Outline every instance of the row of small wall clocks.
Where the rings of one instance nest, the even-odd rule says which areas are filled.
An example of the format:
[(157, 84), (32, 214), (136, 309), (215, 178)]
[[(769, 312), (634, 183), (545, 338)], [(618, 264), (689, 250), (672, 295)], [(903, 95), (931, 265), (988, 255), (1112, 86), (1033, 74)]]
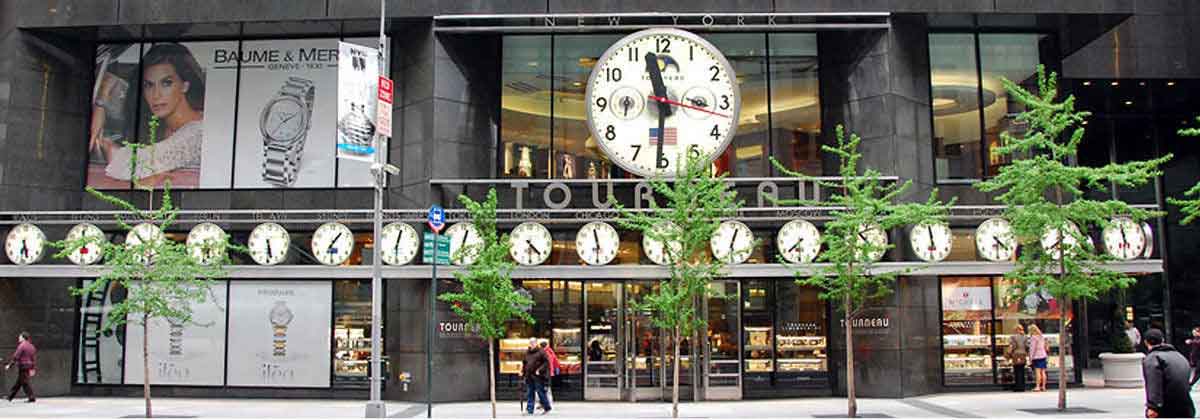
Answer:
[[(1119, 260), (1151, 257), (1152, 252), (1152, 232), (1149, 225), (1118, 216), (1101, 232), (1106, 253)], [(814, 261), (821, 249), (821, 233), (811, 222), (797, 218), (779, 228), (775, 239), (780, 255), (788, 262), (802, 264)], [(616, 257), (621, 242), (617, 230), (607, 222), (595, 221), (584, 225), (577, 231), (575, 248), (581, 260), (590, 265), (606, 265)], [(551, 232), (537, 221), (518, 224), (510, 233), (511, 257), (520, 265), (533, 266), (543, 264), (550, 255), (553, 244)], [(749, 257), (755, 244), (754, 232), (745, 224), (735, 220), (723, 221), (709, 242), (713, 256), (729, 264), (744, 263)], [(330, 222), (322, 225), (312, 234), (311, 251), (318, 261), (326, 265), (341, 265), (349, 259), (355, 243), (353, 232), (345, 224)], [(1013, 260), (1017, 247), (1011, 225), (1003, 218), (991, 218), (980, 224), (975, 231), (976, 250), (981, 257), (991, 261)], [(286, 259), (291, 240), (286, 229), (277, 223), (262, 223), (252, 230), (247, 245), (251, 258), (260, 265), (277, 265)], [(388, 265), (405, 265), (412, 262), (422, 247), (420, 235), (410, 224), (397, 222), (386, 225), (381, 233), (381, 258)], [(915, 255), (927, 262), (939, 262), (949, 256), (953, 243), (950, 226), (943, 223), (913, 225), (909, 233), (910, 244)], [(26, 223), (15, 226), (7, 235), (4, 249), (10, 261), (22, 265), (35, 263), (43, 257), (47, 247), (45, 234), (35, 225)], [(225, 252), (223, 248), (206, 244), (220, 244), (225, 236), (223, 229), (213, 223), (200, 223), (189, 232), (186, 242), (193, 257), (202, 263), (212, 263)], [(444, 233), (450, 239), (450, 254), (455, 265), (469, 265), (476, 259), (469, 253), (458, 254), (460, 249), (471, 249), (481, 244), (482, 239), (473, 223), (463, 222), (452, 226)], [(1055, 228), (1041, 237), (1041, 245), (1056, 258), (1062, 245), (1075, 246), (1077, 237), (1085, 237), (1092, 248), (1092, 237), (1080, 235), (1078, 227), (1071, 223), (1067, 228), (1075, 234), (1063, 235)], [(648, 259), (659, 265), (670, 264), (670, 254), (678, 254), (679, 244), (671, 244), (670, 252), (662, 242), (643, 234), (642, 247)], [(888, 241), (887, 233), (877, 225), (867, 225), (858, 232), (859, 240), (873, 244), (872, 261), (881, 259)], [(126, 235), (125, 243), (167, 240), (156, 224), (144, 223), (136, 226)], [(102, 248), (95, 241), (68, 254), (68, 259), (78, 265), (92, 265), (102, 258)], [(103, 231), (93, 224), (83, 223), (73, 227), (67, 234), (67, 240), (104, 237)], [(673, 229), (670, 224), (659, 229)]]

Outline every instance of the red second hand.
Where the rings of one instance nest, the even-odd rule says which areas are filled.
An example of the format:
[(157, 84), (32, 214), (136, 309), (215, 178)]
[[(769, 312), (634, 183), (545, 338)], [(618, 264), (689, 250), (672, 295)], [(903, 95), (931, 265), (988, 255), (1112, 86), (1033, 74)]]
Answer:
[(729, 118), (729, 115), (719, 113), (700, 107), (690, 105), (675, 101), (667, 98), (651, 95), (649, 95), (648, 98), (655, 101), (683, 107), (726, 118)]

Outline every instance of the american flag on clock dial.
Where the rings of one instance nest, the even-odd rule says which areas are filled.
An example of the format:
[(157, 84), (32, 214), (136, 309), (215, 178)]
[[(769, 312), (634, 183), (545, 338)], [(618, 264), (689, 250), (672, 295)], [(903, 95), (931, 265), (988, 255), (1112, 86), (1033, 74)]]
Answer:
[[(663, 145), (675, 145), (677, 142), (677, 128), (673, 127), (667, 127), (665, 130), (665, 134), (663, 138)], [(657, 143), (659, 137), (658, 128), (649, 128), (649, 139), (653, 145)]]

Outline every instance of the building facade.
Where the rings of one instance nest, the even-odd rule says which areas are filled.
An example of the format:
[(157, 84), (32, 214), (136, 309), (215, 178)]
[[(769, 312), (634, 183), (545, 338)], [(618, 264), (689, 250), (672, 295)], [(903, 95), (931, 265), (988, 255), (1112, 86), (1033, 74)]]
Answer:
[[(1153, 186), (1096, 192), (1167, 210), (1167, 216), (1147, 224), (1149, 248), (1138, 258), (1113, 265), (1139, 279), (1130, 290), (1071, 305), (1070, 343), (1052, 342), (1054, 352), (1066, 351), (1074, 382), (1108, 342), (1116, 317), (1169, 330), (1177, 341), (1200, 320), (1200, 287), (1189, 269), (1200, 233), (1179, 224), (1179, 211), (1164, 204), (1200, 179), (1195, 143), (1175, 133), (1200, 113), (1200, 50), (1192, 46), (1200, 5), (1178, 0), (953, 0), (834, 1), (714, 0), (668, 4), (631, 1), (416, 1), (387, 1), (388, 67), (396, 88), (387, 160), (401, 169), (385, 188), (385, 218), (423, 232), (427, 207), (444, 204), (450, 225), (466, 219), (458, 195), (477, 198), (496, 187), (501, 197), (501, 230), (532, 221), (549, 227), (553, 249), (543, 263), (517, 269), (515, 282), (533, 298), (535, 325), (513, 323), (495, 361), (445, 303), (438, 303), (432, 331), (427, 327), (430, 292), (454, 290), (453, 267), (442, 267), (435, 285), (424, 250), (409, 264), (384, 266), (386, 399), (421, 401), (430, 382), (426, 375), (427, 335), (433, 333), (433, 388), (436, 401), (485, 400), (488, 369), (496, 369), (502, 395), (515, 395), (521, 350), (531, 337), (549, 341), (564, 362), (554, 386), (557, 399), (650, 400), (663, 399), (672, 348), (631, 304), (667, 275), (643, 253), (640, 233), (621, 231), (614, 261), (594, 266), (580, 260), (574, 240), (582, 225), (615, 217), (610, 197), (631, 208), (653, 201), (645, 182), (611, 163), (587, 127), (586, 83), (601, 54), (624, 35), (650, 27), (676, 27), (696, 33), (720, 50), (733, 67), (742, 98), (736, 137), (712, 165), (729, 176), (745, 206), (737, 215), (761, 242), (714, 287), (730, 297), (703, 302), (709, 329), (681, 346), (683, 395), (696, 400), (844, 395), (844, 322), (854, 323), (859, 396), (893, 397), (1002, 386), (1012, 380), (1002, 356), (1004, 336), (1018, 323), (1057, 333), (1057, 300), (1045, 295), (1011, 299), (1004, 274), (1013, 264), (988, 261), (975, 249), (976, 228), (1003, 210), (971, 184), (996, 174), (1007, 158), (994, 152), (1002, 132), (1023, 130), (1013, 117), (1023, 109), (1000, 87), (1002, 77), (1030, 87), (1038, 64), (1062, 74), (1062, 88), (1093, 114), (1078, 162), (1095, 164), (1175, 154)], [(29, 330), (40, 349), (40, 390), (62, 395), (131, 395), (140, 393), (142, 341), (153, 343), (155, 395), (365, 398), (370, 315), (372, 183), (365, 163), (335, 158), (338, 41), (375, 46), (380, 12), (375, 0), (212, 1), (90, 0), (0, 0), (0, 141), (10, 151), (0, 158), (0, 222), (6, 231), (27, 222), (55, 241), (79, 223), (91, 222), (119, 242), (114, 208), (83, 191), (88, 185), (145, 206), (155, 204), (131, 181), (173, 185), (172, 200), (186, 211), (167, 238), (184, 241), (193, 225), (212, 221), (244, 244), (258, 225), (270, 222), (285, 227), (290, 244), (274, 266), (240, 254), (191, 325), (153, 324), (148, 338), (135, 329), (104, 330), (108, 305), (123, 298), (122, 289), (75, 298), (70, 291), (95, 277), (95, 269), (48, 256), (33, 264), (0, 263), (0, 338)], [(951, 214), (952, 250), (945, 262), (923, 263), (910, 248), (907, 228), (887, 232), (892, 248), (883, 258), (886, 266), (911, 270), (863, 316), (847, 321), (812, 290), (795, 284), (796, 269), (779, 263), (778, 230), (796, 218), (820, 225), (827, 215), (812, 208), (774, 206), (768, 197), (822, 199), (820, 186), (783, 176), (768, 159), (810, 176), (836, 176), (836, 160), (821, 151), (839, 124), (863, 137), (864, 162), (896, 182), (914, 182), (908, 201), (930, 193), (958, 200)], [(340, 221), (353, 231), (354, 246), (346, 262), (323, 266), (310, 244), (319, 225)], [(161, 120), (154, 152), (139, 151), (124, 142), (148, 143), (151, 117)], [(301, 138), (300, 151), (278, 137)], [(151, 162), (130, 172), (131, 161)]]

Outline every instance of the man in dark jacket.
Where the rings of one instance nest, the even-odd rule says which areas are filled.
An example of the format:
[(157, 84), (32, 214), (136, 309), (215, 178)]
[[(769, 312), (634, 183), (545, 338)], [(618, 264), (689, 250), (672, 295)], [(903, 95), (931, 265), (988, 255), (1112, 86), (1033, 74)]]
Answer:
[(1142, 336), (1150, 353), (1144, 358), (1142, 363), (1146, 395), (1146, 418), (1192, 418), (1196, 414), (1190, 395), (1189, 383), (1190, 367), (1187, 359), (1172, 346), (1164, 343), (1164, 335), (1161, 330), (1151, 329)]
[(529, 415), (534, 413), (534, 400), (535, 394), (544, 413), (548, 413), (551, 409), (550, 401), (548, 400), (545, 387), (549, 379), (549, 360), (545, 353), (540, 349), (537, 339), (531, 339), (528, 349), (523, 361), (522, 374), (526, 387), (526, 411)]
[(30, 382), (32, 377), (36, 375), (36, 354), (37, 350), (30, 341), (30, 334), (22, 331), (18, 337), (18, 345), (9, 362), (5, 366), (6, 371), (15, 363), (18, 367), (18, 378), (6, 399), (10, 402), (16, 395), (19, 389), (23, 389), (28, 398), (28, 402), (35, 402), (36, 398)]

